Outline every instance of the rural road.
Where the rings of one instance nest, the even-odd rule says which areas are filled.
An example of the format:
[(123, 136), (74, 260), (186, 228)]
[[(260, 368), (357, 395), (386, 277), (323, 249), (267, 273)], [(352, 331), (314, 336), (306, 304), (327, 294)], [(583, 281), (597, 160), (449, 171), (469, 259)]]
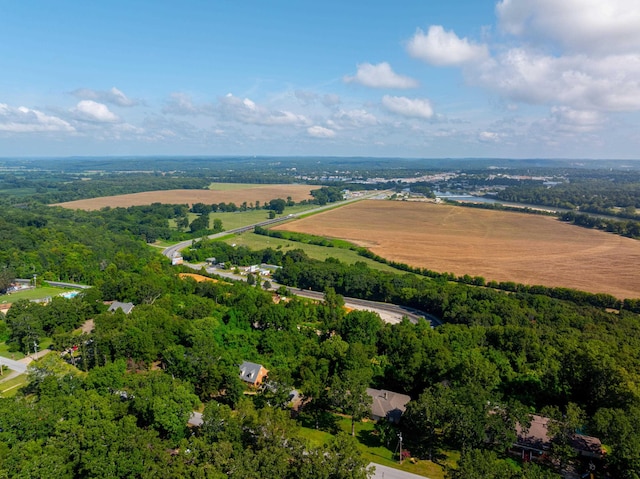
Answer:
[[(352, 309), (372, 311), (378, 313), (383, 321), (393, 324), (399, 323), (403, 317), (407, 317), (412, 323), (417, 323), (418, 319), (422, 318), (430, 322), (433, 327), (442, 325), (442, 321), (437, 317), (416, 309), (389, 303), (379, 302), (347, 297), (343, 297), (346, 307)], [(290, 294), (311, 299), (320, 300), (324, 300), (324, 293), (310, 290), (303, 290), (286, 286)], [(206, 267), (207, 273), (238, 281), (246, 281), (246, 276), (238, 275), (225, 270), (220, 270), (213, 267)], [(183, 265), (191, 268), (199, 272), (204, 265), (183, 263)], [(274, 291), (283, 285), (277, 283), (271, 279), (267, 279), (271, 284), (270, 290)]]
[(410, 473), (389, 467), (374, 463), (370, 463), (370, 466), (375, 466), (375, 471), (371, 478), (372, 479), (425, 479), (425, 476), (418, 475)]
[[(365, 199), (368, 199), (379, 196), (385, 192), (376, 191), (376, 192), (364, 196), (332, 203), (298, 213), (288, 215), (248, 225), (207, 236), (207, 238), (212, 239), (220, 238), (232, 234), (245, 232), (253, 229), (257, 226), (266, 226), (280, 222), (295, 219), (304, 215), (314, 214), (319, 212)], [(163, 249), (163, 255), (171, 259), (174, 253), (190, 246), (195, 241), (199, 241), (201, 238), (184, 241)]]
[[(377, 312), (385, 322), (394, 323), (400, 322), (403, 317), (406, 317), (415, 324), (421, 317), (430, 322), (432, 326), (438, 326), (442, 324), (441, 320), (434, 316), (415, 309), (387, 303), (344, 297), (345, 306), (352, 309), (367, 310)], [(241, 233), (251, 230), (257, 226), (265, 226), (279, 222), (294, 219), (301, 215), (306, 215), (320, 212), (324, 210), (369, 198), (377, 197), (386, 192), (376, 192), (368, 195), (322, 206), (297, 214), (293, 214), (237, 228), (208, 236), (207, 238), (212, 239), (220, 238), (232, 234)], [(181, 242), (164, 249), (162, 254), (171, 259), (175, 253), (190, 246), (200, 239), (194, 239)], [(307, 290), (297, 290), (293, 288), (288, 288), (291, 293), (300, 296), (320, 300), (324, 298), (324, 293)], [(245, 277), (210, 267), (205, 270), (209, 273), (235, 280), (245, 280)], [(196, 270), (200, 270), (203, 266), (184, 263), (182, 264)], [(272, 285), (271, 290), (275, 290), (281, 286), (270, 279)]]
[(31, 362), (31, 358), (25, 358), (22, 360), (17, 360), (19, 361), (9, 359), (5, 357), (0, 357), (0, 364), (6, 366), (10, 369), (20, 374), (25, 373), (27, 369), (28, 364)]

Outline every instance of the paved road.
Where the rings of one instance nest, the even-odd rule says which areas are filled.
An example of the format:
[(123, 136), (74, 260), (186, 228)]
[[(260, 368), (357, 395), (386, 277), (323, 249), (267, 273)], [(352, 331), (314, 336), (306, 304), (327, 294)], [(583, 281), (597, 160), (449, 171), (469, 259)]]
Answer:
[(374, 479), (425, 479), (426, 476), (417, 475), (389, 467), (374, 463), (369, 464), (375, 467), (375, 471), (371, 478)]
[[(442, 325), (442, 321), (437, 317), (413, 308), (393, 304), (360, 299), (356, 298), (344, 297), (345, 306), (350, 309), (367, 310), (377, 312), (385, 322), (394, 324), (400, 322), (403, 317), (407, 317), (411, 322), (416, 323), (419, 318), (423, 318), (430, 322), (433, 327)], [(295, 295), (312, 299), (320, 300), (324, 300), (324, 293), (310, 290), (303, 290), (291, 287), (287, 287), (291, 295)], [(235, 274), (227, 270), (221, 270), (211, 267), (206, 267), (207, 273), (216, 275), (233, 280), (246, 280), (246, 276)], [(268, 280), (271, 284), (270, 290), (277, 290), (282, 285), (269, 278)], [(185, 263), (184, 265), (198, 271), (203, 267), (199, 264), (195, 265)]]
[(13, 371), (21, 374), (26, 372), (28, 364), (32, 361), (29, 357), (22, 360), (17, 360), (19, 361), (9, 359), (4, 357), (0, 357), (0, 364), (6, 366)]
[[(214, 239), (226, 236), (226, 235), (240, 233), (252, 230), (257, 226), (267, 226), (276, 223), (294, 219), (300, 216), (312, 214), (365, 199), (372, 198), (380, 195), (381, 191), (360, 197), (353, 198), (339, 202), (331, 203), (298, 213), (288, 215), (241, 227), (215, 234), (206, 237), (210, 239)], [(187, 240), (168, 247), (163, 250), (163, 255), (169, 258), (176, 252), (191, 246), (194, 241), (198, 241), (202, 238)]]
[[(438, 326), (442, 324), (441, 320), (434, 316), (412, 308), (392, 304), (345, 297), (345, 306), (354, 309), (377, 311), (385, 322), (398, 323), (404, 316), (415, 323), (421, 318), (428, 320), (432, 326)], [(300, 215), (307, 215), (364, 199), (380, 196), (381, 192), (377, 192), (372, 194), (322, 206), (296, 214), (285, 216), (207, 236), (210, 240), (232, 234), (239, 233), (251, 230), (258, 226), (264, 226), (296, 218)], [(184, 241), (164, 249), (162, 254), (171, 259), (174, 253), (190, 246), (199, 239)], [(298, 290), (294, 288), (288, 288), (295, 295), (320, 300), (324, 298), (324, 293), (307, 290)], [(238, 280), (246, 280), (246, 276), (237, 275), (230, 272), (208, 267), (207, 272), (231, 279)], [(198, 271), (204, 266), (198, 265), (182, 263), (186, 266)], [(270, 289), (277, 290), (281, 285), (269, 279), (272, 285)]]

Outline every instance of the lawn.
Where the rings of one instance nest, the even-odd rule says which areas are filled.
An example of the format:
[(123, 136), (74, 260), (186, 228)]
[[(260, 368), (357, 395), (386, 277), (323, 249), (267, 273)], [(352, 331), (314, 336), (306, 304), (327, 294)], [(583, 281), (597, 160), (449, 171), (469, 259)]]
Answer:
[[(0, 383), (0, 396), (5, 398), (14, 396), (19, 390), (23, 385), (27, 384), (28, 380), (26, 374), (22, 374), (9, 380)], [(9, 372), (5, 371), (5, 376)], [(0, 381), (2, 378), (0, 376)]]
[(270, 247), (274, 249), (280, 249), (285, 252), (295, 249), (301, 249), (305, 251), (309, 257), (320, 260), (332, 257), (349, 264), (353, 264), (357, 262), (363, 262), (373, 269), (392, 272), (397, 272), (399, 271), (389, 266), (358, 255), (355, 251), (340, 248), (336, 248), (313, 245), (282, 239), (264, 236), (249, 232), (239, 234), (230, 236), (222, 239), (227, 243), (245, 246), (253, 250), (258, 250)]
[[(210, 214), (211, 222), (217, 218), (221, 220), (225, 230), (229, 230), (261, 222), (269, 219), (269, 214), (268, 210), (258, 209), (260, 210), (250, 210), (242, 212), (213, 212)], [(291, 214), (298, 214), (316, 207), (318, 205), (299, 205), (285, 208), (283, 215), (278, 215), (277, 218)]]
[(0, 356), (5, 357), (10, 359), (19, 360), (25, 357), (26, 356), (22, 353), (18, 351), (9, 351), (9, 349), (5, 342), (0, 342)]
[(43, 286), (33, 289), (15, 292), (8, 295), (0, 295), (0, 303), (14, 303), (21, 299), (32, 300), (55, 296), (70, 290), (65, 288), (58, 288), (47, 286)]
[[(374, 433), (374, 423), (370, 421), (356, 423), (355, 430), (359, 444), (359, 448), (365, 460), (434, 479), (445, 479), (444, 470), (442, 466), (427, 460), (418, 460), (415, 464), (406, 459), (401, 466), (394, 457), (394, 452), (380, 444), (377, 437)], [(332, 437), (330, 433), (307, 427), (300, 427), (300, 435), (308, 441), (313, 446), (317, 447), (328, 443)], [(350, 418), (336, 416), (338, 428), (346, 433), (351, 433), (351, 422)], [(447, 462), (453, 464), (457, 457), (456, 453), (447, 453)]]

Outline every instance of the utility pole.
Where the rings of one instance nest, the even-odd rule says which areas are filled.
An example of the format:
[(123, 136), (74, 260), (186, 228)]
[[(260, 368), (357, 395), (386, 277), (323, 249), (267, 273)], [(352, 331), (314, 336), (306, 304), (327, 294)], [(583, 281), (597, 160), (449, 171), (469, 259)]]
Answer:
[(33, 343), (34, 347), (34, 359), (37, 360), (38, 344), (35, 340)]
[(402, 439), (402, 434), (401, 432), (397, 435), (399, 439), (398, 447), (399, 451), (399, 464), (402, 464), (402, 443), (403, 437)]

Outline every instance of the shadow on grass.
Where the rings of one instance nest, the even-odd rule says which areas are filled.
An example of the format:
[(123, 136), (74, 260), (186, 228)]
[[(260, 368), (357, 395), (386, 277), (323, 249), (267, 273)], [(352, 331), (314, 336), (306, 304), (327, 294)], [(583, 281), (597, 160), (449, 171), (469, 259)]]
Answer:
[(382, 447), (387, 447), (387, 445), (383, 444), (378, 434), (373, 430), (360, 430), (357, 434), (357, 438), (359, 442), (367, 447), (371, 448)]
[(315, 414), (311, 414), (303, 411), (299, 415), (297, 419), (302, 426), (312, 429), (316, 429), (324, 431), (334, 435), (340, 431), (339, 424), (339, 418), (333, 414), (325, 411), (322, 411)]

